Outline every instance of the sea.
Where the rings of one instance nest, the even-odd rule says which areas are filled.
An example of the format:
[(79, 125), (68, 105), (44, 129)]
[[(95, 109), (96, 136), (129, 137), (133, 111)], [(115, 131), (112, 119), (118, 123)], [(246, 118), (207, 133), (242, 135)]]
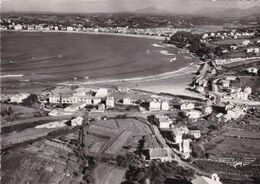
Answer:
[(164, 46), (160, 40), (144, 38), (97, 34), (83, 34), (49, 32), (2, 32), (1, 65), (1, 75), (2, 91), (13, 89), (25, 88), (32, 89), (37, 85), (53, 85), (69, 81), (107, 80), (118, 79), (124, 79), (155, 75), (178, 70), (187, 66), (191, 63), (197, 62), (196, 58), (192, 58), (186, 53), (180, 53), (177, 48)]

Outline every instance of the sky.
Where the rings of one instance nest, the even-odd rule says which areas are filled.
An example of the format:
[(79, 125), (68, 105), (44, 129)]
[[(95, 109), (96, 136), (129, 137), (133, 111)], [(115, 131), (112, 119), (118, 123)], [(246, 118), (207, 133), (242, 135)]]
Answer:
[(134, 11), (146, 8), (154, 7), (159, 10), (163, 10), (169, 12), (193, 12), (205, 7), (214, 7), (237, 8), (246, 8), (257, 5), (260, 5), (260, 0), (0, 0), (1, 4), (1, 11), (38, 11), (61, 12), (71, 12), (75, 13), (80, 12), (88, 13), (103, 12), (115, 12), (130, 11)]

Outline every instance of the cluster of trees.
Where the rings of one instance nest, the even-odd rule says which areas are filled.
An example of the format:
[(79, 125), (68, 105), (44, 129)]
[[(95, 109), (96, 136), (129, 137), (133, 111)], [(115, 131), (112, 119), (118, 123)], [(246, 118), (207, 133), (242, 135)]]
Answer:
[(220, 57), (224, 55), (223, 51), (227, 49), (229, 49), (229, 45), (224, 45), (215, 47), (215, 48), (206, 44), (201, 42), (201, 35), (199, 34), (193, 34), (189, 32), (180, 31), (175, 34), (171, 36), (170, 40), (168, 41), (167, 42), (171, 44), (175, 44), (177, 47), (181, 48), (185, 48), (189, 49), (190, 52), (195, 54), (203, 60), (204, 59), (212, 59), (216, 56)]
[(38, 96), (34, 94), (31, 94), (27, 97), (29, 98), (24, 99), (22, 103), (22, 105), (29, 107), (36, 107), (36, 109), (39, 105), (38, 98)]
[(12, 107), (10, 106), (7, 108), (1, 108), (1, 116), (4, 117), (8, 116), (9, 120), (11, 117), (14, 113), (14, 111)]
[(132, 165), (130, 166), (128, 171), (126, 173), (126, 180), (123, 184), (128, 184), (147, 183), (149, 180), (149, 183), (154, 184), (160, 184), (165, 183), (168, 177), (174, 176), (178, 176), (184, 180), (185, 181), (193, 176), (194, 172), (190, 170), (186, 170), (181, 167), (175, 162), (153, 162), (147, 167), (136, 167)]

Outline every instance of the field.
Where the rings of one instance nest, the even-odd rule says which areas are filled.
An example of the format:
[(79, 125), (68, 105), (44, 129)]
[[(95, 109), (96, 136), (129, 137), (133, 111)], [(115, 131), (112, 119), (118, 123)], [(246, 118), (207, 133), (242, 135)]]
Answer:
[(20, 105), (5, 104), (1, 103), (1, 109), (6, 109), (10, 108), (14, 111), (13, 112), (10, 117), (10, 119), (8, 116), (2, 117), (2, 123), (6, 123), (4, 122), (8, 121), (18, 120), (32, 118), (39, 116), (38, 117), (42, 115), (39, 109), (32, 108), (28, 107), (18, 106)]
[[(44, 141), (42, 141), (33, 144), (26, 148), (18, 149), (7, 153), (2, 156), (2, 170), (1, 183), (10, 184), (18, 183), (20, 184), (24, 184), (28, 183), (33, 184), (41, 184), (64, 183), (78, 183), (82, 178), (73, 177), (73, 171), (77, 171), (78, 169), (77, 163), (71, 160), (75, 160), (75, 156), (70, 153), (69, 157), (67, 151), (45, 144)], [(67, 182), (60, 182), (65, 181)]]
[(228, 130), (228, 131), (216, 137), (207, 143), (206, 142), (205, 148), (207, 153), (209, 153), (210, 157), (213, 158), (229, 157), (236, 158), (243, 158), (247, 157), (260, 159), (259, 154), (260, 156), (260, 149), (258, 145), (260, 144), (260, 136), (259, 132), (243, 131), (244, 130), (239, 131), (235, 130)]
[(139, 143), (138, 143), (142, 136), (146, 136), (151, 137), (150, 142), (147, 144), (152, 147), (156, 147), (160, 146), (160, 145), (155, 138), (152, 138), (153, 132), (148, 125), (136, 119), (128, 118), (126, 119), (117, 119), (101, 120), (94, 123), (88, 127), (84, 129), (84, 146), (85, 144), (84, 150), (86, 153), (97, 154), (104, 153), (102, 154), (114, 155), (123, 154), (123, 153), (135, 151)]
[[(164, 48), (152, 47), (153, 43), (160, 43), (160, 41), (151, 39), (136, 38), (120, 36), (85, 34), (61, 33), (21, 32), (2, 32), (2, 40), (3, 46), (1, 56), (2, 61), (1, 66), (1, 75), (22, 75), (22, 77), (2, 77), (2, 91), (7, 92), (17, 89), (24, 90), (34, 90), (42, 84), (52, 84), (69, 81), (80, 82), (85, 82), (89, 79), (118, 79), (152, 75), (173, 71), (188, 65), (197, 59), (188, 57), (184, 54), (177, 55), (177, 60), (173, 62), (169, 62), (172, 56), (161, 54), (162, 49), (171, 53), (177, 53), (177, 49), (172, 47), (170, 48)], [(47, 86), (40, 86), (46, 88)]]
[(123, 180), (126, 170), (121, 168), (117, 168), (114, 166), (109, 165), (102, 163), (100, 163), (97, 167), (94, 172), (95, 176), (95, 182), (98, 184), (120, 184), (124, 179)]

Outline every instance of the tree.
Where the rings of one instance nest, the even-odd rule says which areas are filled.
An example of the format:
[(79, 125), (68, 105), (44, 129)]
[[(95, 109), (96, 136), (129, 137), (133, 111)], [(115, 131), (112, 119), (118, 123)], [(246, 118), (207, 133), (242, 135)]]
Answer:
[(14, 111), (11, 106), (9, 106), (6, 112), (7, 112), (7, 114), (10, 120), (11, 115), (15, 112)]
[(28, 96), (29, 97), (23, 100), (22, 104), (25, 106), (31, 107), (39, 105), (38, 102), (38, 96), (34, 94), (31, 94)]

